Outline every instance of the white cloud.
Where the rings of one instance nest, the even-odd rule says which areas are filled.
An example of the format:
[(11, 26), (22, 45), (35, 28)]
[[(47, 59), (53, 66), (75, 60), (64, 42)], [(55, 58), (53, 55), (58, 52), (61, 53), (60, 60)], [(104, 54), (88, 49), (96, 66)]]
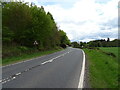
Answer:
[[(113, 38), (117, 38), (117, 29), (118, 31), (117, 27), (112, 27), (112, 25), (117, 24), (117, 21), (115, 21), (118, 16), (118, 11), (117, 7), (118, 3), (118, 0), (111, 0), (106, 3), (96, 3), (96, 0), (78, 0), (73, 6), (73, 7), (67, 9), (62, 7), (60, 4), (50, 5), (48, 5), (44, 6), (46, 11), (50, 11), (53, 15), (53, 18), (54, 16), (56, 22), (60, 25), (60, 28), (64, 30), (67, 34), (71, 41), (77, 40), (77, 41), (81, 40), (85, 41), (86, 40), (88, 41), (94, 39), (106, 38), (108, 37)], [(105, 29), (103, 31), (101, 28), (101, 27)], [(115, 20), (114, 21), (114, 22), (111, 21)], [(112, 32), (112, 36), (111, 34)], [(110, 21), (112, 22), (109, 22)]]
[[(51, 12), (55, 20), (60, 27), (60, 29), (64, 30), (67, 34), (71, 41), (89, 41), (94, 39), (98, 39), (107, 38), (109, 37), (113, 39), (118, 37), (117, 18), (118, 20), (118, 7), (117, 9), (118, 4), (118, 0), (106, 0), (106, 3), (105, 0), (75, 0), (73, 1), (75, 2), (71, 3), (73, 0), (70, 0), (63, 3), (60, 3), (61, 0), (54, 0), (50, 2), (56, 2), (53, 4), (49, 4), (49, 1), (46, 6), (43, 3), (45, 10)], [(24, 0), (26, 1), (33, 2), (40, 6), (39, 2), (41, 1), (35, 0)], [(72, 4), (74, 4), (70, 6), (72, 7), (67, 8), (63, 7), (63, 4), (67, 6), (67, 5)], [(43, 2), (47, 2), (47, 0), (46, 1)]]

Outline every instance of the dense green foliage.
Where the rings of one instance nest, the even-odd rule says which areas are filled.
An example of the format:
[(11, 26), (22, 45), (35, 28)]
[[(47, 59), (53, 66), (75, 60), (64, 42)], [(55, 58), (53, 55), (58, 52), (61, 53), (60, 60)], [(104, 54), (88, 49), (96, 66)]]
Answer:
[[(10, 53), (14, 53), (11, 51), (14, 47), (18, 49), (17, 51), (19, 52), (19, 50), (21, 51), (21, 48), (24, 52), (26, 49), (33, 48), (38, 48), (36, 49), (40, 51), (52, 49), (58, 47), (62, 44), (69, 44), (70, 42), (66, 34), (63, 30), (59, 30), (53, 17), (51, 13), (49, 12), (45, 12), (45, 11), (43, 7), (44, 6), (38, 7), (37, 6), (32, 4), (30, 6), (28, 3), (18, 2), (11, 2), (7, 3), (6, 2), (2, 3), (2, 19), (3, 41), (3, 56), (4, 58), (7, 54), (9, 57), (8, 51), (6, 51), (6, 48), (9, 49)], [(7, 48), (9, 47), (12, 48), (12, 49)], [(16, 54), (16, 50), (15, 52)]]
[(80, 45), (76, 42), (72, 42), (71, 45), (72, 43), (72, 47), (76, 48), (80, 48)]
[(90, 83), (92, 88), (118, 88), (118, 79), (120, 78), (120, 74), (118, 77), (118, 66), (119, 66), (118, 64), (117, 57), (113, 57), (102, 52), (101, 50), (104, 50), (104, 52), (108, 52), (108, 51), (108, 49), (110, 49), (109, 51), (112, 50), (114, 50), (110, 52), (113, 53), (116, 55), (116, 51), (117, 47), (115, 48), (116, 47), (112, 48), (111, 46), (111, 49), (109, 47), (107, 50), (107, 48), (103, 48), (99, 50), (93, 49), (84, 49), (85, 52), (87, 56), (87, 60), (89, 60), (89, 69), (90, 79)]

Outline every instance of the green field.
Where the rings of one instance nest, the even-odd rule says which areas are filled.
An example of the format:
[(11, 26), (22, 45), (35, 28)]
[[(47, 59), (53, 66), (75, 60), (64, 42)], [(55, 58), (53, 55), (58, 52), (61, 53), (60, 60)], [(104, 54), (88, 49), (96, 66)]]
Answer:
[[(106, 48), (108, 47), (104, 48), (102, 48), (104, 47), (100, 48), (100, 50), (92, 49), (84, 49), (85, 52), (87, 56), (87, 60), (89, 60), (89, 68), (90, 80), (90, 84), (92, 88), (118, 88), (118, 67), (117, 56), (118, 58), (117, 54), (118, 56), (117, 52), (118, 50), (117, 46), (115, 49), (115, 47), (111, 48)], [(102, 51), (107, 52), (109, 52), (114, 53), (117, 57), (113, 57), (102, 52)]]
[(101, 50), (106, 52), (110, 52), (115, 54), (118, 59), (118, 47), (100, 47)]

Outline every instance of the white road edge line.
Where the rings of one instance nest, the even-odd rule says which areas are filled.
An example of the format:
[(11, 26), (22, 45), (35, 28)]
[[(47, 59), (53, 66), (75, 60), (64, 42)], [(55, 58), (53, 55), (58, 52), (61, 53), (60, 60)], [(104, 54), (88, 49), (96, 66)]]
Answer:
[(83, 55), (83, 61), (81, 73), (79, 81), (78, 88), (83, 88), (84, 86), (83, 87), (84, 82), (84, 78), (85, 70), (85, 54), (83, 50), (82, 49)]

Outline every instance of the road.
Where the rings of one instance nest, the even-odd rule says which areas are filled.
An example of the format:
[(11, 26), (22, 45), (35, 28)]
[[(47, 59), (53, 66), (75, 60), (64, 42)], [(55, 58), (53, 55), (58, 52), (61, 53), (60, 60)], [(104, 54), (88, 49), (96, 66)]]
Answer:
[(70, 47), (62, 51), (47, 55), (31, 60), (24, 62), (19, 63), (12, 65), (6, 66), (2, 68), (2, 81), (1, 81), (3, 89), (4, 88), (78, 88), (78, 87), (80, 80), (81, 73), (83, 61), (83, 53), (81, 49), (71, 48)]

